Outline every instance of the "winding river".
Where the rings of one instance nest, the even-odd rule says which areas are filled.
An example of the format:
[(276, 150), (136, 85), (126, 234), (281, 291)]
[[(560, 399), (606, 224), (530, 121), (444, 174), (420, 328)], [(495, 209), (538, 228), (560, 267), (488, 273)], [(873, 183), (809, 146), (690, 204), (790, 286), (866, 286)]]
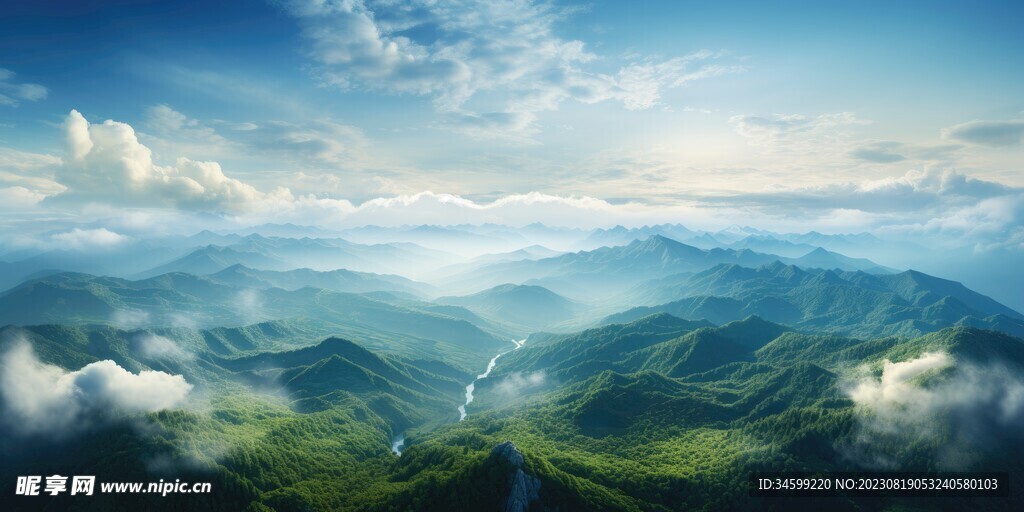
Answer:
[[(509, 340), (516, 346), (513, 349), (499, 353), (492, 358), (489, 362), (484, 373), (478, 375), (465, 389), (465, 395), (466, 399), (464, 404), (458, 407), (460, 416), (459, 421), (463, 421), (467, 416), (466, 408), (474, 399), (475, 382), (488, 377), (496, 365), (498, 358), (507, 353), (517, 350), (523, 346), (526, 340), (522, 340)], [(401, 456), (405, 443), (404, 433), (400, 433), (392, 439), (391, 451), (396, 455)]]
[(525, 339), (521, 340), (510, 340), (515, 346), (515, 348), (505, 352), (501, 352), (496, 355), (490, 360), (484, 373), (478, 375), (476, 379), (467, 386), (465, 394), (466, 400), (464, 404), (458, 407), (460, 416), (459, 421), (463, 421), (467, 416), (466, 407), (472, 402), (474, 398), (473, 394), (475, 389), (476, 382), (482, 379), (487, 378), (496, 365), (498, 358), (507, 353), (521, 348), (525, 344)]
[(391, 451), (395, 454), (401, 456), (404, 446), (405, 442), (404, 433), (400, 433), (392, 441)]

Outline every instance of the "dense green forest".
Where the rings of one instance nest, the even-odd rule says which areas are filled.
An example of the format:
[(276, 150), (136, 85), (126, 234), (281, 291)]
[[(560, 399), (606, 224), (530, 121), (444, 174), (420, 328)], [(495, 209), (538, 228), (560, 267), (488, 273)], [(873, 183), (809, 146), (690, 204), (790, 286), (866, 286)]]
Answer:
[[(568, 510), (657, 510), (810, 509), (822, 506), (852, 510), (979, 507), (1011, 511), (1021, 496), (1014, 490), (1013, 500), (748, 498), (746, 475), (755, 470), (1003, 470), (1022, 476), (1019, 417), (993, 423), (993, 430), (966, 435), (956, 414), (977, 414), (973, 408), (929, 409), (930, 418), (895, 425), (897, 432), (872, 426), (885, 412), (863, 403), (849, 390), (856, 382), (883, 383), (887, 364), (917, 360), (927, 354), (944, 353), (955, 363), (920, 374), (908, 384), (923, 391), (959, 381), (973, 386), (968, 367), (991, 373), (997, 367), (1017, 376), (1024, 367), (1024, 341), (996, 332), (956, 326), (915, 338), (890, 337), (866, 340), (800, 332), (754, 317), (720, 326), (685, 320), (662, 313), (624, 324), (614, 324), (566, 335), (537, 334), (521, 349), (505, 354), (490, 377), (479, 381), (466, 421), (457, 421), (464, 385), (474, 377), (459, 366), (367, 350), (358, 341), (330, 338), (311, 345), (295, 342), (297, 331), (285, 325), (191, 332), (188, 358), (149, 358), (132, 345), (140, 334), (107, 327), (7, 327), (4, 339), (26, 338), (42, 362), (73, 369), (107, 357), (132, 371), (155, 369), (182, 375), (196, 386), (201, 405), (145, 414), (112, 415), (58, 440), (39, 434), (5, 436), (1, 444), (5, 486), (24, 474), (95, 474), (100, 481), (149, 481), (161, 478), (213, 482), (210, 495), (97, 495), (87, 500), (69, 496), (24, 498), (10, 502), (14, 508), (39, 506), (93, 510), (137, 509), (298, 510), (500, 510), (513, 489), (517, 470), (540, 483), (533, 509)], [(524, 460), (518, 465), (495, 449), (510, 440)], [(397, 435), (404, 434), (405, 446), (399, 457), (389, 448)]]

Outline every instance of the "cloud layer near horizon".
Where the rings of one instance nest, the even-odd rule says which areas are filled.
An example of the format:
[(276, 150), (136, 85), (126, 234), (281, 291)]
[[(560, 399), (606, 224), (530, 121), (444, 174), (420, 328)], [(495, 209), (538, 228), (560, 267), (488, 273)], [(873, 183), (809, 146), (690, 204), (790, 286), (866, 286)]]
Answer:
[[(678, 222), (708, 230), (739, 223), (783, 231), (801, 230), (810, 224), (814, 229), (830, 232), (870, 231), (897, 236), (914, 236), (979, 247), (1020, 247), (1024, 238), (1024, 190), (974, 178), (946, 169), (912, 170), (896, 177), (800, 187), (779, 187), (761, 192), (721, 191), (716, 193), (671, 194), (656, 201), (635, 199), (612, 202), (583, 195), (561, 195), (536, 192), (498, 195), (487, 200), (430, 192), (373, 198), (358, 203), (328, 195), (298, 194), (281, 185), (269, 191), (227, 174), (218, 163), (176, 156), (170, 164), (160, 164), (130, 125), (110, 120), (91, 124), (78, 112), (72, 109), (62, 126), (67, 148), (65, 159), (27, 154), (8, 154), (11, 170), (2, 178), (18, 185), (0, 189), (21, 211), (70, 211), (83, 221), (104, 222), (99, 226), (82, 227), (65, 223), (44, 240), (37, 239), (29, 245), (87, 249), (114, 247), (133, 236), (164, 232), (188, 233), (211, 227), (190, 216), (217, 214), (226, 228), (273, 222), (290, 222), (338, 229), (360, 225), (451, 224), (499, 223), (519, 226), (536, 222), (573, 227), (590, 227)], [(768, 144), (814, 133), (827, 126), (854, 124), (856, 117), (843, 115), (814, 118), (735, 119), (739, 130)], [(204, 131), (204, 127), (165, 108), (157, 116), (173, 128)], [(912, 148), (888, 146), (876, 150), (911, 152)]]

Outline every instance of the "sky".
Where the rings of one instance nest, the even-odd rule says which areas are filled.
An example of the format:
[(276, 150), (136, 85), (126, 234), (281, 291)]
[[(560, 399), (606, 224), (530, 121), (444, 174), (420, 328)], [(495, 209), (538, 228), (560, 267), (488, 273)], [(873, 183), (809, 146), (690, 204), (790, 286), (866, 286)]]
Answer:
[(0, 224), (9, 233), (30, 233), (104, 221), (115, 233), (178, 224), (191, 229), (211, 217), (243, 224), (284, 221), (339, 227), (366, 224), (497, 222), (519, 225), (533, 222), (582, 227), (674, 222), (705, 230), (740, 224), (781, 231), (871, 232), (890, 237), (919, 239), (934, 246), (1021, 250), (1024, 243), (1024, 94), (1024, 6), (1019, 2), (608, 2), (316, 0), (146, 2), (144, 1), (8, 2), (0, 10)]

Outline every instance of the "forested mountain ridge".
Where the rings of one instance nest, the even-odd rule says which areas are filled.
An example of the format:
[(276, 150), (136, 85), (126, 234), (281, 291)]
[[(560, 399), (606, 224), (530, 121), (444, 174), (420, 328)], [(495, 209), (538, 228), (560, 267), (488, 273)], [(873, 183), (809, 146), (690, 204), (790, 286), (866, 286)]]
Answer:
[(1020, 336), (1024, 334), (1024, 316), (1013, 310), (958, 283), (937, 278), (911, 270), (895, 274), (877, 275), (859, 271), (841, 272), (833, 270), (805, 269), (775, 261), (769, 264), (754, 268), (723, 264), (701, 272), (671, 277), (650, 284), (651, 288), (634, 290), (633, 294), (645, 293), (660, 297), (683, 297), (660, 305), (639, 307), (607, 317), (602, 323), (619, 323), (658, 312), (665, 312), (684, 318), (709, 320), (716, 323), (723, 323), (755, 315), (799, 329), (830, 332), (861, 337), (893, 335), (916, 335), (959, 324), (1000, 330)]
[[(754, 470), (936, 470), (992, 468), (1022, 475), (1016, 388), (1024, 390), (1024, 341), (1014, 336), (1024, 324), (1021, 314), (958, 283), (913, 271), (895, 272), (821, 249), (792, 259), (745, 250), (695, 247), (657, 235), (616, 247), (558, 255), (539, 249), (480, 257), (453, 280), (494, 268), (525, 269), (522, 275), (473, 294), (436, 297), (449, 283), (439, 278), (439, 288), (404, 277), (339, 269), (258, 269), (236, 263), (206, 275), (173, 272), (139, 280), (66, 272), (44, 273), (0, 294), (0, 320), (13, 324), (0, 330), (0, 383), (33, 382), (41, 406), (25, 407), (18, 394), (0, 393), (0, 404), (12, 419), (3, 424), (4, 481), (26, 472), (89, 472), (111, 482), (153, 477), (211, 481), (219, 492), (212, 496), (100, 498), (89, 505), (104, 509), (127, 505), (150, 509), (191, 507), (238, 510), (491, 510), (517, 503), (540, 510), (718, 510), (836, 506), (833, 502), (759, 500), (746, 495), (746, 476)], [(287, 261), (325, 257), (344, 242), (204, 235), (201, 239), (243, 251)], [(83, 384), (110, 376), (128, 384), (150, 379), (172, 386), (177, 402), (141, 409), (108, 387)], [(895, 499), (843, 501), (852, 510), (905, 507), (916, 502)], [(636, 306), (596, 323), (616, 301)], [(958, 508), (975, 504), (969, 499), (943, 502)], [(992, 509), (1012, 510), (1016, 495)], [(753, 234), (719, 233), (730, 241)], [(590, 297), (586, 290), (603, 290), (611, 295)], [(483, 243), (488, 237), (467, 237), (467, 243)], [(430, 250), (401, 246), (407, 254)], [(152, 399), (140, 390), (132, 400)], [(373, 249), (394, 254), (392, 245)], [(43, 450), (24, 450), (33, 441)]]

